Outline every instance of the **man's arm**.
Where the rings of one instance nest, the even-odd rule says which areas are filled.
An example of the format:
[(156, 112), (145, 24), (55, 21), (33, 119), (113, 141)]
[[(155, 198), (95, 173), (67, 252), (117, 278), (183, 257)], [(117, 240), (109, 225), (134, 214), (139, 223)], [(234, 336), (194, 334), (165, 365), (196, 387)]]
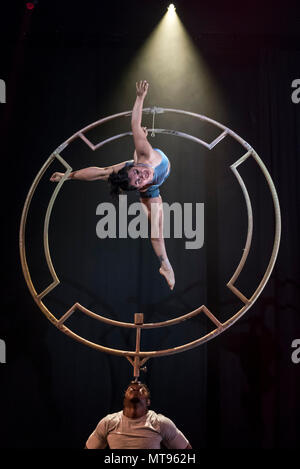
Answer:
[(89, 437), (85, 444), (85, 448), (83, 449), (103, 449), (107, 447), (107, 431), (106, 427), (107, 419), (109, 417), (104, 417), (98, 424), (96, 428)]
[(176, 426), (173, 421), (159, 413), (160, 423), (160, 428), (162, 439), (162, 444), (169, 449), (192, 449), (192, 447), (187, 439), (183, 434)]
[(146, 96), (148, 89), (149, 85), (146, 80), (136, 83), (137, 96), (133, 108), (132, 112), (131, 125), (137, 158), (139, 163), (139, 159), (143, 161), (150, 157), (152, 151), (152, 147), (147, 139), (147, 133), (143, 129), (141, 125), (142, 119), (142, 113), (144, 100)]
[(173, 269), (170, 263), (166, 252), (165, 243), (163, 235), (163, 214), (162, 199), (160, 195), (159, 197), (147, 198), (140, 198), (142, 205), (147, 216), (150, 221), (151, 227), (151, 242), (155, 253), (160, 261), (161, 265), (159, 270), (160, 274), (164, 276), (171, 290), (173, 290), (175, 283), (175, 278)]

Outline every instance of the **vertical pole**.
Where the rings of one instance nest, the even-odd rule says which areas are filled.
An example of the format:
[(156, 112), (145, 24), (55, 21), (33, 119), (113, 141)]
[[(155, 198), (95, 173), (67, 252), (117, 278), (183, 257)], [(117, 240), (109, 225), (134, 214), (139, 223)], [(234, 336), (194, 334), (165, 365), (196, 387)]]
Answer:
[[(136, 330), (136, 346), (135, 350), (136, 354), (134, 358), (134, 378), (138, 380), (140, 373), (140, 355), (139, 357), (140, 349), (141, 331), (141, 327), (137, 327)], [(136, 325), (142, 325), (143, 323), (143, 314), (141, 313), (136, 313), (134, 316), (134, 321)]]

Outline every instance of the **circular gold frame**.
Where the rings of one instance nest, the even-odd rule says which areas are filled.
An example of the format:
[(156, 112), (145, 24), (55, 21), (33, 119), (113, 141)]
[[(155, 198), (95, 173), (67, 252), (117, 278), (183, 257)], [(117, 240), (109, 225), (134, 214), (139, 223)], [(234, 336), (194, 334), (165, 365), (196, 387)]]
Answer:
[[(36, 176), (28, 193), (24, 206), (21, 219), (19, 241), (21, 262), (24, 276), (30, 292), (39, 308), (52, 323), (71, 338), (100, 351), (120, 356), (126, 357), (134, 368), (134, 378), (139, 376), (141, 366), (150, 358), (164, 356), (182, 352), (198, 346), (218, 335), (237, 321), (255, 302), (264, 288), (272, 272), (277, 256), (279, 248), (281, 231), (281, 219), (279, 202), (275, 187), (270, 175), (263, 162), (253, 148), (233, 131), (216, 121), (202, 115), (182, 110), (153, 107), (142, 110), (147, 114), (158, 114), (166, 112), (170, 112), (188, 115), (212, 124), (221, 129), (221, 133), (210, 143), (188, 134), (179, 131), (163, 129), (148, 129), (153, 132), (174, 135), (189, 139), (204, 146), (210, 150), (226, 137), (230, 136), (237, 140), (246, 150), (245, 154), (230, 166), (242, 190), (247, 208), (248, 227), (245, 246), (239, 263), (227, 286), (244, 304), (242, 308), (222, 324), (204, 304), (195, 310), (174, 319), (156, 323), (144, 323), (143, 314), (139, 313), (135, 314), (133, 323), (129, 323), (108, 319), (93, 312), (77, 302), (58, 320), (43, 303), (42, 299), (60, 283), (51, 260), (48, 238), (48, 232), (50, 217), (55, 200), (65, 181), (72, 170), (71, 166), (61, 157), (61, 152), (75, 139), (80, 138), (94, 151), (109, 142), (132, 134), (132, 132), (122, 133), (100, 142), (96, 145), (92, 144), (85, 134), (90, 130), (112, 119), (131, 116), (131, 110), (106, 117), (95, 122), (77, 132), (56, 149), (46, 161)], [(253, 221), (251, 201), (244, 182), (237, 169), (239, 165), (246, 161), (250, 157), (254, 159), (263, 173), (270, 190), (273, 203), (275, 219), (275, 228), (272, 252), (265, 272), (258, 286), (249, 299), (241, 292), (234, 285), (244, 266), (250, 250), (253, 230)], [(33, 195), (42, 177), (49, 166), (56, 158), (66, 169), (64, 176), (54, 189), (45, 215), (43, 236), (45, 257), (53, 281), (42, 293), (37, 293), (31, 278), (26, 256), (25, 234), (27, 217)], [(174, 325), (193, 317), (203, 312), (213, 323), (217, 327), (209, 333), (193, 341), (180, 346), (168, 349), (155, 351), (140, 351), (141, 330)], [(134, 351), (121, 350), (107, 347), (90, 341), (80, 336), (65, 326), (65, 322), (76, 309), (91, 317), (108, 324), (121, 327), (132, 328), (136, 330), (136, 347)]]

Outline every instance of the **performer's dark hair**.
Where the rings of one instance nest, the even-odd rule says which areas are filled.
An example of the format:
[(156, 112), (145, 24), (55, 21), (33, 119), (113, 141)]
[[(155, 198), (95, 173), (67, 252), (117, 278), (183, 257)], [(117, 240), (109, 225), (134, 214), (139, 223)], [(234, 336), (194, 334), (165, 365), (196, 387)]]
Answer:
[(110, 184), (111, 188), (110, 192), (112, 196), (116, 197), (124, 191), (128, 191), (137, 190), (134, 186), (130, 185), (130, 181), (128, 175), (128, 171), (132, 166), (133, 168), (133, 164), (131, 164), (126, 166), (117, 172), (112, 172), (108, 179), (108, 181)]

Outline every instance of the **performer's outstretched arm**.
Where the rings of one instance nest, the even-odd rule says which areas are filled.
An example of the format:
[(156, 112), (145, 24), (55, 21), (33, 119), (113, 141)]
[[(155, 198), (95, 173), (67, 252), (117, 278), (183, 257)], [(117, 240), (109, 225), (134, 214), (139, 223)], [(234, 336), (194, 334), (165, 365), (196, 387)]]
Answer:
[(159, 197), (147, 198), (140, 198), (143, 207), (151, 223), (151, 241), (153, 249), (160, 261), (161, 265), (159, 270), (160, 274), (164, 276), (171, 290), (173, 290), (175, 283), (175, 277), (174, 272), (169, 260), (166, 252), (165, 243), (163, 235), (163, 213), (162, 200), (160, 195)]
[(136, 83), (137, 96), (133, 108), (132, 112), (131, 125), (137, 158), (137, 163), (139, 160), (144, 161), (150, 157), (153, 150), (150, 144), (147, 139), (147, 134), (141, 125), (142, 119), (142, 113), (144, 100), (146, 96), (148, 89), (149, 85), (146, 80)]
[[(106, 181), (112, 172), (117, 172), (121, 170), (125, 166), (126, 162), (122, 162), (111, 166), (102, 168), (98, 167), (89, 167), (85, 168), (75, 171), (71, 172), (69, 176), (68, 175), (68, 180), (82, 180), (87, 181), (104, 180)], [(60, 172), (56, 172), (51, 175), (50, 181), (55, 182), (59, 182), (64, 175), (64, 173)]]

